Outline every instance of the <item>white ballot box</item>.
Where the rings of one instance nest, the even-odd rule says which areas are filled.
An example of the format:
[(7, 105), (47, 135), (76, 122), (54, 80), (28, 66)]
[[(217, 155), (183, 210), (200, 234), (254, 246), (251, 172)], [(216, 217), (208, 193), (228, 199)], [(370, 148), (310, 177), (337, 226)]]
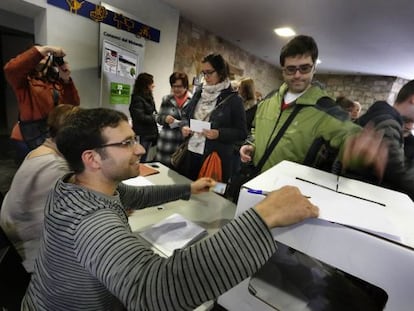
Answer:
[[(412, 289), (414, 285), (414, 204), (408, 196), (398, 192), (328, 173), (287, 161), (283, 161), (247, 183), (241, 189), (236, 212), (236, 216), (263, 199), (266, 193), (286, 185), (293, 185), (298, 187), (304, 195), (320, 208), (320, 217), (292, 226), (274, 229), (272, 234), (279, 245), (279, 253), (272, 257), (273, 264), (266, 264), (266, 271), (259, 271), (254, 278), (245, 281), (219, 298), (218, 302), (229, 310), (268, 310), (278, 309), (282, 311), (297, 310), (376, 310), (398, 311), (412, 310), (414, 305), (414, 297)], [(323, 301), (331, 299), (341, 293), (335, 308), (323, 308)], [(377, 306), (366, 306), (357, 300), (367, 298), (377, 302)], [(278, 286), (283, 283), (289, 283), (292, 296)], [(349, 292), (355, 287), (359, 287), (353, 296), (356, 300), (348, 303)], [(288, 270), (292, 270), (289, 282), (283, 280), (284, 275)], [(308, 273), (307, 279), (301, 279), (298, 272)], [(305, 285), (313, 289), (311, 294), (306, 293)], [(328, 279), (335, 281), (328, 284)], [(330, 288), (329, 293), (323, 292)]]

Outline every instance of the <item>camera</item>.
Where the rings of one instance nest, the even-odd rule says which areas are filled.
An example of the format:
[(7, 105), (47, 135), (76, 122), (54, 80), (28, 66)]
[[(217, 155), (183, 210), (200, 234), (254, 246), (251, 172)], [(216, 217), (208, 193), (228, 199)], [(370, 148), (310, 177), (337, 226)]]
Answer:
[(54, 57), (53, 59), (53, 63), (58, 66), (62, 66), (65, 62), (63, 57)]

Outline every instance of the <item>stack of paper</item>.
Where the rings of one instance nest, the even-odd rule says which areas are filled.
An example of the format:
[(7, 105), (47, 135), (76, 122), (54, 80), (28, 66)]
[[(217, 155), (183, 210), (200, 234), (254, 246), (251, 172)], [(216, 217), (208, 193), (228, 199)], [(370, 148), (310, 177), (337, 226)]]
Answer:
[(154, 247), (167, 256), (172, 255), (173, 251), (187, 246), (207, 235), (207, 231), (200, 226), (178, 214), (172, 214), (172, 215), (163, 220), (140, 232), (139, 235), (148, 241)]

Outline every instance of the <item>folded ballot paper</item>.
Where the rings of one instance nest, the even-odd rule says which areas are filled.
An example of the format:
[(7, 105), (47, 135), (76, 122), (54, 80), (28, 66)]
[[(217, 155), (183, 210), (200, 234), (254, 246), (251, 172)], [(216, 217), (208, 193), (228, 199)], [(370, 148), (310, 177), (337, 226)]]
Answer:
[(140, 236), (149, 242), (156, 249), (166, 256), (171, 256), (174, 250), (183, 248), (197, 241), (207, 235), (207, 231), (200, 226), (179, 214), (175, 213), (161, 221), (142, 231), (138, 232)]

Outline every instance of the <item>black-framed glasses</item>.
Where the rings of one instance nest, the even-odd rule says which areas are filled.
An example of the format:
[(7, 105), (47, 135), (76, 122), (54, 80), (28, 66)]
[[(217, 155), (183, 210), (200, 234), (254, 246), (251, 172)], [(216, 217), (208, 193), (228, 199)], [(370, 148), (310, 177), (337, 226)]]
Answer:
[(110, 143), (101, 145), (96, 148), (102, 148), (114, 146), (117, 147), (132, 147), (140, 143), (140, 137), (137, 135), (133, 137), (120, 142), (114, 143)]
[(283, 71), (288, 75), (294, 75), (298, 71), (302, 74), (306, 74), (311, 72), (313, 68), (314, 65), (312, 64), (302, 64), (304, 65), (294, 66), (287, 66), (283, 68)]
[(210, 70), (208, 71), (202, 71), (202, 74), (205, 76), (210, 76), (216, 72), (216, 70)]

